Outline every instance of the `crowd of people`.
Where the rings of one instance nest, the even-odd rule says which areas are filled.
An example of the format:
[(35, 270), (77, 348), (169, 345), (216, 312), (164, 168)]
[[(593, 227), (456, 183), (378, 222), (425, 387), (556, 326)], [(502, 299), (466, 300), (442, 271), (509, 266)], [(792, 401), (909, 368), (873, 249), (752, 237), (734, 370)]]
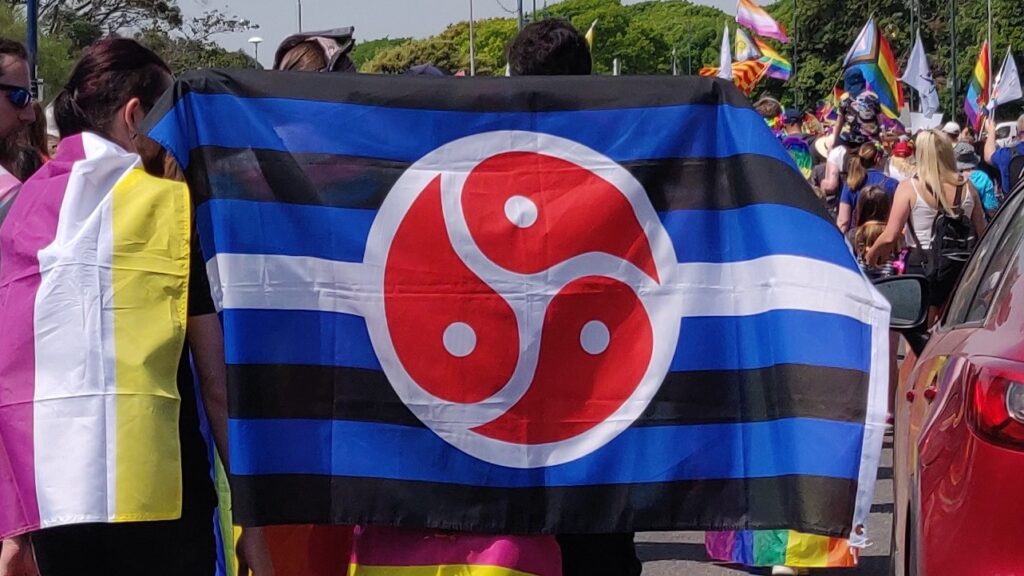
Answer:
[[(998, 205), (1024, 182), (1024, 144), (998, 149), (990, 122), (984, 138), (976, 141), (973, 132), (950, 123), (941, 131), (925, 131), (913, 136), (888, 132), (877, 99), (855, 75), (846, 79), (846, 92), (833, 125), (799, 110), (786, 110), (776, 101), (765, 97), (754, 105), (780, 138), (849, 242), (866, 273), (874, 277), (925, 271), (921, 255), (934, 243), (933, 226), (940, 214), (964, 214), (979, 236)], [(183, 408), (179, 420), (184, 472), (184, 513), (178, 521), (54, 527), (5, 541), (0, 552), (0, 576), (32, 576), (160, 574), (200, 576), (213, 573), (216, 553), (210, 521), (216, 503), (193, 397), (202, 395), (221, 455), (226, 444), (225, 366), (218, 352), (220, 331), (201, 260), (192, 267), (187, 342), (182, 358), (191, 352), (200, 385), (195, 389), (191, 364), (183, 359), (177, 380)], [(154, 53), (129, 39), (103, 39), (86, 51), (55, 103), (55, 122), (63, 139), (88, 131), (144, 158), (148, 170), (171, 176), (139, 130), (145, 116), (172, 81), (171, 69)], [(18, 197), (65, 175), (77, 151), (60, 147), (53, 152), (42, 108), (31, 98), (28, 55), (16, 41), (0, 40), (0, 215), (0, 221)], [(590, 75), (591, 57), (585, 37), (563, 20), (546, 20), (529, 25), (509, 47), (508, 58), (511, 75)], [(641, 569), (631, 534), (558, 537), (565, 576), (638, 575)], [(284, 42), (274, 61), (277, 69), (319, 72), (352, 72), (350, 29), (294, 36)], [(263, 530), (246, 529), (237, 544), (242, 568), (259, 576), (276, 573)], [(932, 290), (936, 304), (948, 286)], [(427, 66), (410, 73), (433, 74)]]

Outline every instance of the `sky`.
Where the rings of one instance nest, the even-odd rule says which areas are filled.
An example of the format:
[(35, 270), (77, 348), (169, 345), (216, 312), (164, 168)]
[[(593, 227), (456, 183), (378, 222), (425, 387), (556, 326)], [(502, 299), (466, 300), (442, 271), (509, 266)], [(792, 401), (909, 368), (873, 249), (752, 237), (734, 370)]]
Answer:
[[(266, 67), (271, 65), (276, 47), (284, 38), (298, 30), (297, 17), (297, 2), (301, 1), (303, 26), (306, 31), (348, 26), (354, 26), (357, 41), (389, 37), (425, 37), (438, 33), (451, 23), (468, 19), (470, 0), (179, 0), (179, 4), (187, 16), (197, 16), (208, 10), (216, 9), (245, 18), (259, 25), (260, 29), (240, 34), (221, 35), (214, 38), (222, 45), (230, 50), (245, 49), (252, 54), (252, 45), (246, 41), (253, 36), (264, 38), (259, 50), (259, 59)], [(473, 0), (474, 16), (478, 18), (509, 16), (503, 7), (514, 10), (517, 0)], [(698, 3), (716, 6), (731, 13), (736, 0), (697, 0)], [(524, 0), (524, 10), (531, 10), (534, 0)], [(537, 0), (538, 10), (543, 4), (543, 0)], [(631, 4), (637, 0), (625, 0)], [(550, 5), (557, 0), (549, 0)]]

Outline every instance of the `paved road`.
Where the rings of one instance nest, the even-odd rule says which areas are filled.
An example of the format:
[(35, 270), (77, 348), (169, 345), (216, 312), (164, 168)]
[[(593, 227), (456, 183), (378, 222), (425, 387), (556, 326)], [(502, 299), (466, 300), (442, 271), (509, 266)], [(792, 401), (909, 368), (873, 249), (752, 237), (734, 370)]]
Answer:
[[(644, 562), (644, 576), (731, 576), (749, 574), (768, 574), (768, 571), (747, 570), (736, 567), (709, 563), (703, 546), (703, 532), (674, 532), (670, 533), (647, 533), (638, 535), (637, 539), (639, 555)], [(869, 522), (869, 534), (874, 544), (866, 550), (859, 567), (854, 570), (811, 571), (816, 576), (887, 576), (889, 562), (888, 558), (892, 523), (893, 495), (892, 466), (892, 437), (886, 436), (874, 505)]]

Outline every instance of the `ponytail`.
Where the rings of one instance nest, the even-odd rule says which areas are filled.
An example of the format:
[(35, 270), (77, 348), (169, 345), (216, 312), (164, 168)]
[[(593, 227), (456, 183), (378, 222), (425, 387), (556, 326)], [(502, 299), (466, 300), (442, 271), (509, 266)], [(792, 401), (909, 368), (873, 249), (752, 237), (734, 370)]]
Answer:
[(852, 191), (857, 191), (862, 187), (866, 180), (867, 174), (867, 169), (875, 166), (878, 152), (876, 145), (873, 143), (865, 143), (858, 149), (856, 158), (851, 159), (847, 178), (847, 186)]

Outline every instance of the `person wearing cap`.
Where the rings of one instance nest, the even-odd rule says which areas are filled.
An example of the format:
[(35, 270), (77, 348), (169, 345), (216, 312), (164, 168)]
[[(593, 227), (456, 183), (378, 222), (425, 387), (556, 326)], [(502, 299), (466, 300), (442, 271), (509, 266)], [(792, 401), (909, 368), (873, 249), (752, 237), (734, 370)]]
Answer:
[(785, 110), (783, 117), (783, 129), (785, 137), (796, 136), (806, 140), (808, 139), (803, 129), (803, 114), (800, 110), (793, 108)]
[(356, 72), (355, 66), (349, 55), (355, 44), (353, 37), (354, 28), (348, 27), (328, 30), (296, 34), (285, 39), (278, 48), (275, 57), (273, 70), (281, 70), (320, 72)]
[(943, 134), (949, 137), (952, 142), (955, 143), (959, 140), (960, 136), (962, 130), (960, 125), (957, 122), (951, 121), (945, 124), (942, 129)]
[(985, 212), (986, 217), (989, 221), (999, 207), (999, 200), (995, 189), (995, 185), (991, 178), (983, 171), (977, 168), (981, 161), (973, 146), (965, 142), (955, 144), (954, 153), (957, 164), (957, 168), (964, 176), (968, 178), (977, 190)]
[(914, 155), (912, 143), (909, 139), (905, 139), (901, 138), (892, 148), (891, 155), (886, 170), (887, 175), (898, 182), (902, 182), (912, 177), (916, 170), (913, 157)]

